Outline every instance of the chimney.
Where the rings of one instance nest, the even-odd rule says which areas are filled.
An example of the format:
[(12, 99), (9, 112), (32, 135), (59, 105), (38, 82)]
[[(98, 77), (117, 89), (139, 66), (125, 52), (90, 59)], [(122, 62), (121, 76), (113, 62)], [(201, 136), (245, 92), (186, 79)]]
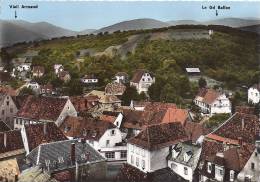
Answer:
[(4, 133), (4, 147), (8, 146), (7, 145), (7, 135), (5, 131)]
[(73, 166), (75, 163), (75, 143), (71, 143), (71, 154), (70, 152), (71, 156), (71, 160)]
[(244, 130), (244, 124), (245, 126), (244, 118), (242, 118), (241, 122), (242, 130)]
[(242, 138), (243, 137), (238, 137), (238, 142), (241, 147), (243, 143)]
[(44, 125), (43, 129), (44, 135), (47, 135), (47, 123), (45, 122), (44, 121)]

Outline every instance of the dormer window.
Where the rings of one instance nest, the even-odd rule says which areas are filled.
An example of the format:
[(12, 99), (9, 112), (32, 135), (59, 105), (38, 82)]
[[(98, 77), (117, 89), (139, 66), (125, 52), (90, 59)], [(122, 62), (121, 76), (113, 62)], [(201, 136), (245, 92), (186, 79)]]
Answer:
[(185, 151), (184, 158), (184, 162), (188, 162), (191, 158), (193, 154), (192, 151), (187, 151), (186, 153)]
[(173, 153), (172, 153), (174, 158), (177, 158), (181, 151), (181, 148), (177, 148), (177, 147), (173, 149)]
[(207, 172), (210, 173), (211, 173), (212, 169), (212, 165), (209, 161), (207, 164)]
[(63, 163), (64, 161), (63, 157), (58, 157), (58, 161), (59, 163)]

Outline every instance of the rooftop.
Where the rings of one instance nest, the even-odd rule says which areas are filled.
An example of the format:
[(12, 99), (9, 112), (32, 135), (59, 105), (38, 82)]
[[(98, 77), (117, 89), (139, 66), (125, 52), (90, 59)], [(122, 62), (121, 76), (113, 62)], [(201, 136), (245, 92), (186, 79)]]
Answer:
[[(75, 167), (75, 164), (76, 160), (79, 165), (83, 164), (100, 162), (105, 161), (105, 158), (104, 158), (93, 148), (88, 144), (82, 141), (74, 140), (67, 140), (63, 141), (55, 142), (50, 143), (42, 144), (36, 148), (30, 153), (26, 157), (35, 165), (39, 165), (45, 169), (51, 171), (57, 171), (67, 169), (73, 167)], [(75, 148), (72, 147), (75, 146)]]
[(45, 97), (39, 96), (41, 97), (30, 96), (26, 98), (17, 114), (17, 117), (26, 118), (36, 120), (41, 120), (56, 121), (60, 115), (67, 101), (67, 99), (63, 98)]
[(149, 150), (157, 150), (161, 148), (166, 147), (177, 144), (177, 143), (187, 141), (188, 137), (183, 126), (179, 123), (163, 123), (165, 124), (153, 125), (149, 126), (143, 130), (136, 136), (130, 139), (129, 142), (130, 143)]
[(105, 88), (105, 93), (108, 95), (121, 95), (125, 92), (126, 88), (126, 86), (124, 84), (120, 83), (108, 83)]
[(62, 132), (56, 125), (55, 123), (50, 122), (48, 123), (43, 123), (35, 124), (25, 125), (25, 129), (26, 135), (28, 140), (29, 150), (30, 151), (39, 146), (40, 144), (45, 143), (57, 141), (66, 140), (67, 138)]
[(260, 129), (260, 124), (258, 119), (256, 115), (245, 114), (241, 113), (236, 113), (233, 115), (225, 122), (218, 128), (213, 132), (211, 133), (220, 137), (226, 138), (237, 141), (240, 136), (241, 138), (244, 142), (254, 144), (256, 135), (259, 133)]
[(5, 153), (8, 153), (8, 155), (12, 155), (12, 153), (11, 152), (19, 150), (23, 153), (24, 151), (24, 145), (22, 139), (21, 133), (20, 130), (9, 130), (11, 131), (1, 132), (0, 135), (0, 158), (1, 158), (5, 157)]
[(141, 79), (144, 73), (148, 73), (150, 72), (144, 69), (137, 69), (133, 75), (132, 80), (131, 78), (131, 82), (138, 83), (139, 83), (139, 82)]
[(105, 92), (96, 90), (94, 90), (89, 93), (84, 96), (97, 96), (99, 98), (99, 102), (103, 104), (116, 103), (121, 103), (121, 100), (117, 97), (113, 95), (105, 95)]
[(117, 127), (113, 124), (109, 122), (104, 121), (95, 119), (88, 117), (82, 118), (84, 117), (77, 117), (67, 116), (60, 127), (60, 128), (66, 136), (71, 137), (78, 138), (82, 138), (92, 140), (99, 140), (108, 129), (116, 128)]
[(0, 161), (0, 181), (6, 181), (2, 179), (8, 179), (8, 181), (12, 181), (14, 180), (16, 175), (18, 176), (20, 173), (17, 161), (16, 159), (10, 159), (8, 160)]
[(215, 90), (206, 88), (202, 88), (201, 90), (200, 88), (198, 95), (197, 93), (196, 99), (207, 104), (212, 104), (221, 94), (221, 93)]

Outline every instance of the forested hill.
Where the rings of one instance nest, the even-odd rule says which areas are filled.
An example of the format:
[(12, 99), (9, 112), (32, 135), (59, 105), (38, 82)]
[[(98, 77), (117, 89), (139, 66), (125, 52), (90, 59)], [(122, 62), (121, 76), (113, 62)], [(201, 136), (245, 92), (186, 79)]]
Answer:
[[(99, 77), (101, 86), (106, 84), (117, 71), (125, 71), (131, 75), (136, 68), (144, 68), (153, 72), (157, 76), (158, 84), (162, 83), (160, 90), (167, 90), (182, 95), (185, 91), (189, 92), (190, 87), (185, 72), (185, 67), (199, 67), (205, 75), (224, 82), (224, 86), (231, 88), (243, 85), (250, 85), (257, 82), (259, 74), (256, 45), (257, 34), (222, 26), (207, 26), (197, 25), (181, 26), (148, 30), (130, 31), (122, 32), (118, 31), (111, 34), (105, 33), (101, 33), (97, 35), (79, 36), (75, 38), (72, 37), (49, 40), (45, 40), (28, 44), (18, 44), (12, 47), (2, 50), (2, 56), (9, 59), (15, 57), (29, 49), (40, 50), (39, 56), (34, 58), (33, 64), (44, 65), (47, 72), (51, 73), (52, 65), (56, 63), (62, 63), (71, 72), (74, 79), (79, 79), (82, 75), (93, 73)], [(92, 53), (83, 57), (79, 63), (76, 59), (81, 49), (90, 49)], [(208, 34), (209, 28), (215, 32), (210, 36)]]

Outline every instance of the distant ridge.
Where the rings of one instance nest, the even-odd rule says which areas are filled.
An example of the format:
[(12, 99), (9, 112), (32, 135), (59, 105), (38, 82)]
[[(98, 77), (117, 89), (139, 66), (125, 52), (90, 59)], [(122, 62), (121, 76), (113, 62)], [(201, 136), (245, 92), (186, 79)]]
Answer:
[(137, 19), (126, 21), (121, 22), (114, 24), (113, 25), (102, 28), (94, 32), (95, 33), (103, 32), (107, 32), (111, 33), (120, 30), (120, 31), (135, 30), (147, 29), (160, 28), (170, 26), (170, 24), (165, 22), (160, 21), (153, 19), (146, 18), (142, 19)]

